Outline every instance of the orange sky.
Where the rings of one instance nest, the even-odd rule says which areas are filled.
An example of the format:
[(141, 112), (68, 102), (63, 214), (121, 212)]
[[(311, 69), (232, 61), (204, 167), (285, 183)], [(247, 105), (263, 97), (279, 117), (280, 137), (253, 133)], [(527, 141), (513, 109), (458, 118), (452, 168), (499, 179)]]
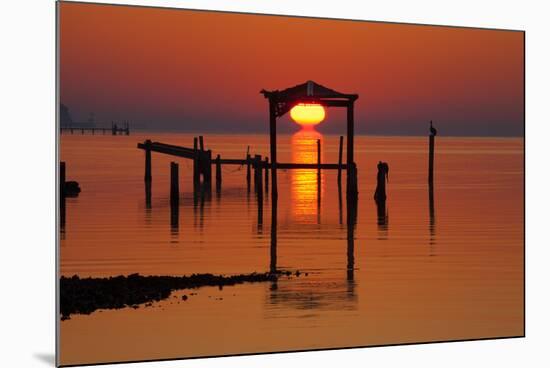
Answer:
[[(133, 127), (154, 130), (268, 132), (267, 103), (259, 93), (261, 89), (282, 89), (311, 80), (344, 93), (359, 93), (359, 99), (356, 103), (356, 128), (359, 133), (384, 134), (427, 134), (428, 120), (433, 120), (441, 133), (447, 135), (523, 135), (523, 118), (524, 34), (520, 32), (283, 17), (74, 3), (60, 3), (61, 102), (68, 106), (74, 120), (85, 121), (92, 110), (98, 121), (131, 120)], [(330, 108), (326, 121), (319, 125), (319, 131), (344, 133), (344, 112)], [(280, 121), (281, 131), (296, 129), (286, 116)]]

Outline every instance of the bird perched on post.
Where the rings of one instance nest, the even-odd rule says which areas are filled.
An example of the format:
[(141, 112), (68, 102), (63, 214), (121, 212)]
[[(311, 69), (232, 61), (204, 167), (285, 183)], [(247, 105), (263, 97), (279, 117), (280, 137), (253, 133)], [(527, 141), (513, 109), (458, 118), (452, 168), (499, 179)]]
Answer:
[(430, 132), (432, 136), (436, 136), (437, 135), (437, 131), (433, 126), (432, 120), (431, 122), (430, 120)]

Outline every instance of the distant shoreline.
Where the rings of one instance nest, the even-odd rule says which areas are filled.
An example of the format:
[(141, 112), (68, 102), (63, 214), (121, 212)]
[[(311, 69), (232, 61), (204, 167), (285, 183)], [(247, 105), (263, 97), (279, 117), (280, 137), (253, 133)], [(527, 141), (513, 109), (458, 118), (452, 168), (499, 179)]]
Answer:
[[(264, 135), (269, 138), (269, 134), (265, 132), (198, 132), (176, 131), (161, 131), (149, 130), (133, 129), (130, 136), (137, 134), (166, 135), (173, 134), (177, 134), (197, 136), (201, 135), (206, 137), (211, 136), (257, 136)], [(454, 135), (438, 135), (436, 139), (517, 139), (525, 139), (525, 135), (517, 136), (496, 136)], [(355, 137), (390, 138), (427, 138), (429, 134), (423, 135), (393, 135), (381, 134), (359, 133), (355, 133)], [(316, 130), (321, 134), (325, 136), (345, 136), (345, 130), (341, 133), (326, 133)], [(292, 132), (281, 132), (277, 135), (284, 136), (292, 135), (300, 131), (300, 130)], [(74, 136), (80, 136), (80, 134), (74, 134)], [(63, 134), (62, 136), (72, 136)], [(98, 137), (103, 136), (98, 133)]]

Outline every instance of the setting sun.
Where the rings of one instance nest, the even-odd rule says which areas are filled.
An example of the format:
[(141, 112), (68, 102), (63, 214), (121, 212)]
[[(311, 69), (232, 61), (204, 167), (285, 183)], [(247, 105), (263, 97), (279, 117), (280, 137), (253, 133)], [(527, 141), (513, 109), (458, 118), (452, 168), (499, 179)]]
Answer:
[(325, 117), (325, 111), (324, 107), (318, 104), (310, 104), (300, 103), (292, 108), (290, 111), (291, 118), (297, 123), (301, 125), (316, 125), (323, 121)]

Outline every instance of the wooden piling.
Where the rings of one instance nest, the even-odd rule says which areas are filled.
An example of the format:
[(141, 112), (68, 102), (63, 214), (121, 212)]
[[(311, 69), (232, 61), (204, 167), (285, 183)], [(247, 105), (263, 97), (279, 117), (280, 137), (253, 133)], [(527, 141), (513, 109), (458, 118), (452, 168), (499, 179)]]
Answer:
[(212, 177), (212, 150), (207, 150), (209, 151), (205, 151), (204, 158), (203, 173), (204, 171), (204, 182), (207, 187), (207, 189), (211, 189)]
[(170, 200), (171, 206), (178, 206), (179, 204), (179, 167), (177, 163), (171, 161), (170, 166)]
[(62, 205), (64, 205), (65, 190), (66, 176), (66, 167), (65, 162), (60, 162), (59, 167), (59, 183), (60, 197), (62, 201)]
[(144, 178), (145, 182), (150, 182), (152, 181), (151, 162), (151, 140), (146, 140), (145, 143), (146, 148), (145, 149), (145, 174)]
[(341, 184), (341, 180), (342, 166), (343, 146), (343, 136), (340, 136), (339, 143), (339, 148), (338, 165), (338, 169), (337, 180), (340, 186)]
[(200, 148), (201, 151), (204, 151), (205, 150), (204, 145), (204, 143), (203, 136), (199, 136)]
[(435, 136), (432, 134), (430, 134), (429, 139), (429, 175), (428, 179), (429, 181), (429, 185), (433, 185), (433, 181), (434, 177), (433, 173), (434, 167), (434, 154)]
[(247, 169), (246, 173), (247, 187), (248, 192), (250, 192), (251, 171), (251, 159), (250, 154), (247, 153), (246, 160)]
[(254, 178), (255, 190), (257, 195), (258, 217), (258, 231), (260, 232), (262, 228), (263, 222), (263, 200), (262, 167), (262, 160), (261, 155), (255, 155), (254, 162)]
[(350, 164), (354, 162), (354, 104), (352, 100), (347, 107), (347, 164)]
[(221, 189), (222, 177), (221, 158), (220, 154), (218, 154), (216, 158), (216, 192), (218, 192), (219, 193)]
[(387, 198), (386, 193), (386, 181), (388, 176), (388, 172), (389, 168), (387, 163), (379, 161), (377, 168), (378, 169), (377, 176), (377, 184), (376, 189), (374, 194), (374, 198), (376, 202), (385, 202), (386, 198)]
[(352, 163), (347, 166), (347, 174), (348, 178), (347, 183), (347, 197), (348, 201), (351, 200), (356, 200), (358, 197), (358, 193), (357, 172), (357, 168), (355, 163)]
[(194, 191), (197, 191), (200, 186), (200, 166), (199, 162), (200, 158), (200, 154), (198, 148), (198, 138), (194, 137), (193, 147), (194, 151), (193, 168), (193, 177)]
[(349, 101), (347, 108), (347, 187), (347, 195), (348, 199), (353, 199), (357, 198), (358, 193), (357, 186), (357, 171), (356, 166), (354, 162), (354, 105), (353, 101)]
[(271, 174), (272, 178), (271, 182), (272, 188), (272, 202), (276, 198), (278, 193), (277, 186), (277, 159), (276, 136), (276, 109), (275, 102), (270, 99), (269, 104), (270, 126), (270, 146)]
[(260, 192), (263, 190), (262, 179), (262, 178), (261, 155), (255, 155), (254, 160), (253, 166), (254, 170), (254, 188), (256, 192)]
[(269, 165), (269, 158), (267, 157), (265, 157), (265, 164), (264, 168), (265, 176), (265, 190), (267, 194), (269, 187), (269, 169), (268, 171)]
[(317, 167), (318, 172), (318, 176), (320, 176), (321, 170), (321, 140), (319, 139), (317, 139), (317, 161), (318, 169)]

